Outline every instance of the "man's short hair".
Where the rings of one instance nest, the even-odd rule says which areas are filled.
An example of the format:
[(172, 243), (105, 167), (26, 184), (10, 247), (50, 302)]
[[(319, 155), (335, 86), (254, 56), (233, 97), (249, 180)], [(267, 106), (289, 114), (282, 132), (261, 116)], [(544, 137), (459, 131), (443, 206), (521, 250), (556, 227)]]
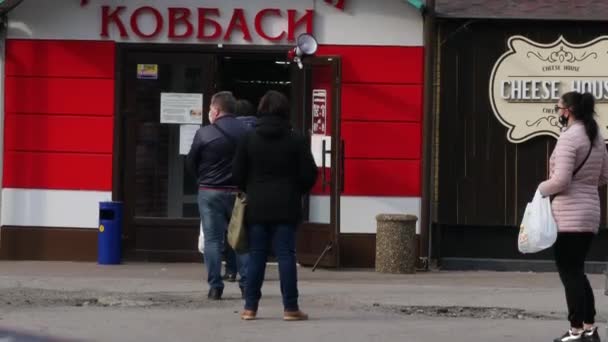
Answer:
[(229, 91), (222, 91), (213, 95), (211, 99), (211, 105), (216, 106), (220, 112), (225, 113), (234, 114), (236, 109), (236, 99), (233, 94)]

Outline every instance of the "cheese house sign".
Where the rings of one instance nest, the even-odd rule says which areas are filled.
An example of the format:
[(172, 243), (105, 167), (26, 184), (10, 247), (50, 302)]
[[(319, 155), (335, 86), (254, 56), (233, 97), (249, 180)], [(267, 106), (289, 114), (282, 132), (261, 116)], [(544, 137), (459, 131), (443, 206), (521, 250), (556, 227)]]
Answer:
[(490, 101), (494, 114), (502, 124), (508, 128), (507, 139), (513, 143), (520, 143), (541, 135), (559, 136), (561, 126), (558, 122), (558, 115), (554, 109), (561, 95), (570, 91), (589, 92), (595, 96), (598, 125), (603, 136), (608, 139), (608, 36), (603, 36), (583, 44), (572, 44), (562, 37), (550, 44), (540, 44), (521, 36), (513, 36), (508, 39), (509, 50), (498, 59), (491, 73), (489, 88)]

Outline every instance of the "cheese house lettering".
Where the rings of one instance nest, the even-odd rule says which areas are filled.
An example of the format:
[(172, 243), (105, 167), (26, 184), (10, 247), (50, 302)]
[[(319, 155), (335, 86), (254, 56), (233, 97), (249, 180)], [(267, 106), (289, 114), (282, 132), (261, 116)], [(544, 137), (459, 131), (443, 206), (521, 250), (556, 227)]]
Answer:
[(500, 92), (501, 98), (510, 102), (516, 102), (529, 100), (534, 101), (557, 102), (562, 94), (569, 91), (586, 92), (593, 94), (598, 101), (604, 101), (608, 100), (608, 81), (604, 80), (573, 80), (568, 83), (562, 82), (558, 80), (517, 80), (501, 81), (500, 86)]
[[(165, 12), (150, 6), (139, 7), (128, 15), (126, 6), (102, 6), (102, 18), (101, 37), (110, 38), (110, 29), (114, 27), (118, 29), (121, 38), (129, 38), (131, 33), (139, 37), (148, 39), (157, 37), (163, 30), (164, 26), (168, 26), (168, 39), (186, 39), (195, 36), (199, 40), (221, 40), (230, 41), (234, 34), (241, 34), (245, 41), (252, 41), (252, 32), (267, 41), (276, 42), (286, 39), (289, 43), (295, 41), (298, 30), (304, 25), (306, 33), (312, 33), (314, 10), (306, 10), (304, 14), (294, 9), (282, 10), (274, 8), (263, 9), (256, 13), (253, 23), (247, 21), (244, 10), (239, 8), (233, 10), (229, 24), (225, 28), (217, 21), (221, 16), (219, 8), (197, 8), (195, 12), (189, 8), (176, 7), (168, 8)], [(287, 17), (287, 29), (278, 34), (272, 35), (264, 31), (263, 21), (272, 18), (283, 18)], [(153, 27), (144, 33), (139, 24), (140, 17), (153, 17)]]

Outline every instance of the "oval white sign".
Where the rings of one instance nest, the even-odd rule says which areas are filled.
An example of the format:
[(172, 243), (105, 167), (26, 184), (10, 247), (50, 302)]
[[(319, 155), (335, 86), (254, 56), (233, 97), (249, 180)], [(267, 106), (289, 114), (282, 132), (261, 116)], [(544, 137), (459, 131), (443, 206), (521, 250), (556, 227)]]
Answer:
[(540, 135), (559, 136), (560, 127), (555, 107), (561, 95), (570, 91), (589, 92), (595, 95), (597, 119), (603, 137), (608, 139), (608, 74), (608, 36), (599, 37), (585, 44), (571, 44), (562, 37), (550, 44), (541, 44), (534, 42), (523, 36), (514, 36), (508, 39), (509, 50), (495, 63), (490, 79), (489, 95), (492, 108), (495, 115), (502, 124), (508, 128), (507, 138), (510, 142), (520, 143)]

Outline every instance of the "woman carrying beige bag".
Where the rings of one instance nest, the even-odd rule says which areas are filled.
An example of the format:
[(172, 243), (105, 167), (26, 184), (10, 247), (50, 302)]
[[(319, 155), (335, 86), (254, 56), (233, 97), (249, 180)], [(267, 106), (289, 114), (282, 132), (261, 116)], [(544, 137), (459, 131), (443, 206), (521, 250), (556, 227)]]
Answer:
[(245, 218), (249, 243), (249, 259), (245, 297), (245, 309), (240, 317), (245, 320), (252, 320), (257, 317), (258, 305), (261, 298), (261, 289), (264, 279), (266, 263), (270, 245), (274, 248), (279, 266), (280, 283), (284, 309), (283, 318), (288, 321), (305, 320), (309, 317), (300, 310), (298, 302), (297, 273), (295, 247), (296, 227), (301, 218), (302, 195), (310, 191), (316, 181), (317, 169), (305, 137), (292, 130), (289, 121), (289, 105), (286, 97), (278, 91), (268, 91), (261, 100), (258, 109), (258, 121), (255, 129), (242, 140), (238, 147), (233, 165), (233, 177), (240, 190), (246, 193), (247, 203)]

